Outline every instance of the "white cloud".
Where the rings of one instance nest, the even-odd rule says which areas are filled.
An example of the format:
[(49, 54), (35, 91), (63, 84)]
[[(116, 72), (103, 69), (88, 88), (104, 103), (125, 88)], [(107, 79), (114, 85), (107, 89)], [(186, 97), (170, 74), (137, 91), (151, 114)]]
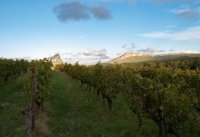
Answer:
[(85, 58), (81, 57), (83, 58), (80, 57), (78, 58), (64, 58), (64, 61), (68, 63), (75, 64), (77, 61), (79, 64), (86, 65), (90, 65), (97, 64), (99, 62), (105, 62), (105, 60), (102, 60), (98, 58)]
[[(95, 1), (106, 2), (123, 2), (134, 3), (138, 0), (97, 0)], [(94, 1), (95, 0), (93, 0), (93, 1)]]
[(110, 58), (107, 54), (107, 50), (105, 49), (101, 49), (99, 50), (87, 50), (78, 52), (74, 52), (62, 53), (61, 56), (64, 62), (70, 63), (73, 64), (77, 62), (80, 64), (86, 65), (90, 65), (95, 64), (99, 62), (104, 62), (109, 60)]
[(148, 48), (137, 50), (138, 52), (149, 53), (162, 53), (166, 51), (158, 48), (152, 48), (150, 47)]
[[(162, 4), (163, 3), (198, 3), (196, 4), (200, 3), (200, 0), (97, 0), (95, 1), (106, 2), (127, 2), (131, 3), (140, 2), (147, 2), (158, 3)], [(93, 1), (95, 0), (91, 0)]]
[(138, 35), (144, 37), (149, 38), (159, 39), (174, 40), (179, 40), (192, 41), (196, 40), (200, 41), (200, 26), (195, 26), (197, 27), (191, 27), (183, 30), (177, 31), (161, 31), (146, 33)]
[(93, 56), (102, 57), (107, 56), (107, 50), (106, 49), (102, 49), (100, 50), (92, 50), (82, 51), (79, 53), (80, 55), (89, 56)]
[(78, 36), (78, 39), (87, 39), (87, 37), (83, 36)]
[(200, 15), (200, 7), (196, 7), (198, 8), (179, 8), (173, 9), (169, 12), (173, 12), (172, 13), (176, 14), (176, 16), (182, 18), (190, 20), (198, 19)]
[(200, 51), (196, 51), (188, 50), (184, 50), (186, 51), (182, 51), (179, 53), (192, 54), (199, 54), (200, 52)]
[(143, 0), (146, 1), (157, 3), (198, 3), (196, 4), (200, 3), (200, 0)]

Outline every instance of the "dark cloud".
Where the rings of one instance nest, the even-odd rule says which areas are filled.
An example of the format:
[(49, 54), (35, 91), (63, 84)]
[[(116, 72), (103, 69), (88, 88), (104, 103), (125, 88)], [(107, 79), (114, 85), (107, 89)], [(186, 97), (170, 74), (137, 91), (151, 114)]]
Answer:
[(73, 1), (74, 2), (64, 3), (66, 4), (61, 4), (53, 8), (53, 12), (57, 15), (57, 17), (61, 22), (65, 22), (71, 20), (77, 21), (84, 20), (88, 20), (92, 18), (92, 16), (97, 19), (102, 20), (106, 20), (111, 18), (111, 14), (109, 10), (103, 6), (91, 7), (87, 5), (83, 4), (82, 3)]
[(111, 15), (109, 10), (104, 7), (100, 6), (96, 7), (94, 7), (90, 8), (90, 11), (93, 15), (95, 17), (102, 20), (106, 20), (111, 18)]
[(137, 50), (138, 52), (151, 53), (161, 53), (166, 51), (164, 50), (163, 50), (156, 48), (147, 48), (143, 49)]
[(60, 21), (75, 20), (77, 21), (82, 20), (86, 20), (90, 19), (90, 15), (88, 11), (88, 7), (87, 6), (82, 4), (78, 2), (72, 2), (65, 4), (61, 4), (58, 6), (56, 6), (53, 10), (56, 14), (57, 16)]

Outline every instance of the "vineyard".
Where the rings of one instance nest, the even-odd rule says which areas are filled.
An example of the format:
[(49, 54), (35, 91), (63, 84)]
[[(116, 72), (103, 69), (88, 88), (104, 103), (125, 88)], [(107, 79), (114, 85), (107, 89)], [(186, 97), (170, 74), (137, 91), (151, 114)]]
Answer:
[(70, 75), (75, 79), (80, 81), (81, 85), (87, 85), (88, 88), (92, 89), (94, 88), (99, 98), (101, 97), (105, 105), (105, 101), (111, 111), (112, 109), (112, 101), (120, 94), (122, 94), (129, 107), (138, 117), (138, 130), (140, 130), (143, 123), (143, 119), (146, 118), (150, 119), (155, 122), (159, 129), (159, 137), (172, 136), (182, 137), (183, 136), (194, 136), (196, 137), (200, 135), (200, 73), (199, 69), (200, 63), (200, 59), (188, 59), (184, 60), (160, 62), (152, 62), (129, 66), (130, 65), (109, 65), (103, 66), (100, 64), (93, 66), (81, 66), (77, 64), (74, 65), (66, 64), (57, 68)]
[[(93, 66), (76, 65), (66, 64), (55, 67), (58, 72), (51, 70), (52, 64), (47, 60), (32, 61), (0, 59), (0, 128), (0, 136), (4, 137), (11, 136), (24, 137), (39, 136), (48, 136), (52, 137), (59, 136), (66, 137), (70, 136), (79, 137), (85, 136), (110, 137), (133, 137), (137, 136), (141, 137), (145, 136), (174, 137), (199, 137), (200, 133), (200, 58), (179, 59), (179, 60), (156, 62), (149, 62), (133, 64), (112, 65), (102, 64), (99, 63)], [(41, 122), (44, 117), (40, 118), (43, 113), (48, 120), (45, 124), (49, 130), (41, 131)]]

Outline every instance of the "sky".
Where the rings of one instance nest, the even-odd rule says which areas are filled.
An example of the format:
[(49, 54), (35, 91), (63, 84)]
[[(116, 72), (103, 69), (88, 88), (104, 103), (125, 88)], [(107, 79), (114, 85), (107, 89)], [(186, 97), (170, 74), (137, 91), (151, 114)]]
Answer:
[(80, 58), (90, 58), (106, 59), (113, 58), (127, 51), (150, 53), (189, 52), (193, 53), (200, 52), (200, 0), (33, 0), (1, 0), (0, 9), (0, 57), (9, 58), (26, 58), (41, 58), (51, 56), (57, 53), (64, 57), (69, 59)]

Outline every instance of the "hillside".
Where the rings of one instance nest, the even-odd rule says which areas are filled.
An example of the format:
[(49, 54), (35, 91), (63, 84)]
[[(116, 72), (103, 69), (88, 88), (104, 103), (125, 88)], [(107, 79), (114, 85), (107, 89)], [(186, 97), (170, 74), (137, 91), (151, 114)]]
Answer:
[(157, 61), (172, 60), (180, 58), (195, 57), (200, 57), (200, 54), (185, 54), (187, 53), (181, 54), (182, 53), (178, 54), (160, 54), (156, 55), (152, 54), (136, 53), (125, 53), (118, 57), (108, 62), (109, 63), (113, 64), (114, 63), (122, 64), (123, 63), (135, 63), (142, 62), (153, 61)]

